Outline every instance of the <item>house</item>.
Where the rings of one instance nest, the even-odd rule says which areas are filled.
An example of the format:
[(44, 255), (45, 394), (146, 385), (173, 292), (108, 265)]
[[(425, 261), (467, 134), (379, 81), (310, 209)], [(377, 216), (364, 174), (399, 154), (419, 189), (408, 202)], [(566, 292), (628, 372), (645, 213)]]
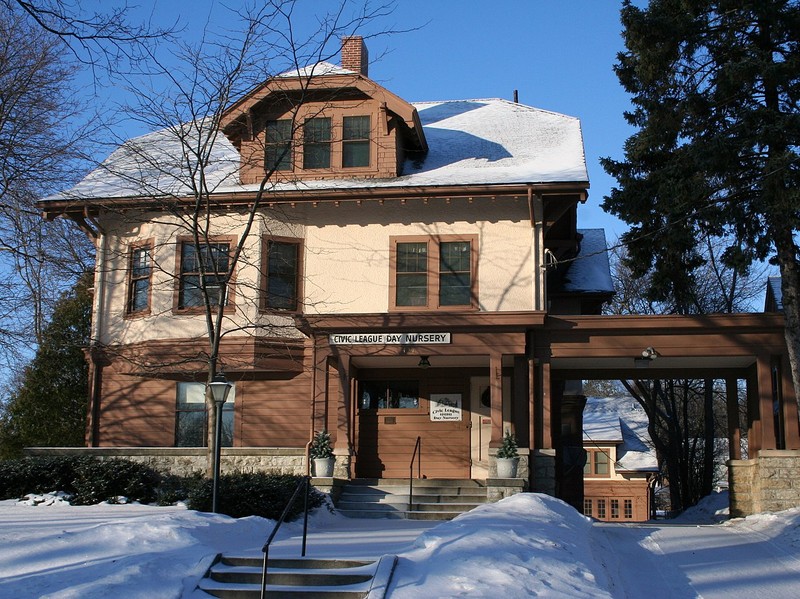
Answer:
[[(179, 472), (204, 470), (208, 437), (205, 389), (210, 363), (235, 385), (222, 413), (222, 469), (307, 472), (307, 445), (314, 431), (329, 430), (334, 444), (336, 479), (408, 477), (411, 457), (416, 455), (420, 477), (479, 480), (499, 496), (528, 488), (557, 495), (564, 489), (566, 447), (580, 443), (581, 406), (565, 392), (572, 380), (627, 377), (646, 346), (658, 348), (658, 374), (695, 369), (748, 380), (753, 397), (749, 422), (764, 450), (775, 445), (771, 418), (761, 418), (772, 383), (786, 385), (786, 376), (766, 379), (760, 366), (785, 352), (780, 315), (731, 315), (704, 317), (604, 317), (599, 310), (613, 292), (603, 231), (578, 228), (578, 211), (589, 189), (580, 122), (576, 118), (495, 98), (410, 103), (368, 78), (368, 55), (361, 37), (344, 38), (341, 65), (321, 63), (279, 75), (259, 85), (226, 109), (214, 144), (205, 144), (208, 121), (187, 122), (127, 141), (74, 188), (39, 202), (45, 218), (71, 217), (96, 240), (96, 256), (86, 453), (124, 455)], [(506, 429), (513, 432), (520, 446), (519, 479), (497, 481), (494, 457)], [(787, 401), (788, 449), (800, 448), (800, 435), (790, 427), (798, 418)], [(210, 330), (223, 333), (218, 346), (210, 346)]]
[(588, 397), (583, 414), (583, 446), (586, 453), (586, 459), (583, 471), (583, 514), (603, 521), (647, 521), (651, 515), (651, 480), (659, 470), (656, 454), (648, 433), (648, 419), (642, 408), (631, 397), (616, 397), (606, 398)]

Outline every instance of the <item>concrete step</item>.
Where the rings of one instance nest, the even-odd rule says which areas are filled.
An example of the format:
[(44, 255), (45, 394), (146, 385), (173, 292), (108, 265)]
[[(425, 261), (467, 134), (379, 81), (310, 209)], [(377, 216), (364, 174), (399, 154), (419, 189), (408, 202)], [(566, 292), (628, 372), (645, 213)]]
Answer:
[[(396, 556), (385, 556), (375, 561), (305, 558), (289, 559), (270, 559), (267, 580), (267, 597), (276, 597), (332, 599), (364, 599), (375, 585), (386, 585), (396, 562)], [(227, 599), (247, 599), (260, 596), (261, 588), (262, 558), (255, 556), (219, 556), (197, 587), (211, 596)]]
[(408, 479), (355, 479), (345, 486), (336, 504), (337, 510), (345, 516), (357, 518), (395, 518), (447, 520), (487, 502), (486, 488), (475, 480), (428, 479), (414, 479), (412, 505), (409, 506)]

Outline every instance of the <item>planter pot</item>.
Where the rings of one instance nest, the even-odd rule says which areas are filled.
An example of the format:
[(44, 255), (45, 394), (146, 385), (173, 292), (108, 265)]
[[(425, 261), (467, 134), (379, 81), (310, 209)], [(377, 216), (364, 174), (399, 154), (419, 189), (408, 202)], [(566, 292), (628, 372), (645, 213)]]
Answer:
[(499, 478), (516, 478), (519, 460), (518, 456), (517, 458), (496, 458), (497, 476)]
[(314, 476), (318, 477), (327, 478), (332, 477), (335, 463), (335, 458), (313, 458), (314, 472)]

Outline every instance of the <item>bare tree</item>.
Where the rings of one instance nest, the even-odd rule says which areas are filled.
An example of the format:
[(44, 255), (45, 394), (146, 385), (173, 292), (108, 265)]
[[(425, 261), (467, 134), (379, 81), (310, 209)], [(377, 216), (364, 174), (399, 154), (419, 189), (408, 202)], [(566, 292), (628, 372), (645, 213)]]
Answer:
[[(715, 468), (722, 458), (720, 444), (715, 441), (726, 436), (725, 419), (726, 402), (723, 385), (710, 379), (700, 381), (681, 379), (648, 381), (642, 380), (621, 381), (627, 390), (646, 411), (649, 422), (649, 432), (655, 446), (661, 467), (669, 480), (672, 508), (678, 510), (686, 509), (711, 492), (715, 479)], [(650, 286), (650, 281), (635, 277), (627, 264), (624, 249), (616, 250), (612, 256), (612, 275), (617, 293), (607, 310), (611, 314), (693, 314), (738, 312), (753, 309), (753, 303), (761, 294), (766, 268), (750, 270), (744, 274), (721, 263), (719, 256), (726, 243), (708, 235), (703, 242), (705, 265), (696, 272), (692, 279), (692, 285), (682, 290), (682, 297), (654, 303), (642, 292)]]
[(13, 367), (30, 358), (32, 350), (41, 339), (42, 331), (56, 300), (91, 264), (91, 245), (84, 234), (68, 222), (43, 223), (35, 206), (35, 200), (70, 181), (80, 172), (81, 150), (90, 130), (77, 124), (82, 117), (82, 107), (73, 100), (71, 85), (76, 70), (62, 58), (64, 47), (61, 41), (32, 26), (24, 15), (2, 3), (0, 9), (0, 281), (4, 291), (4, 305), (0, 320), (0, 354), (6, 365)]

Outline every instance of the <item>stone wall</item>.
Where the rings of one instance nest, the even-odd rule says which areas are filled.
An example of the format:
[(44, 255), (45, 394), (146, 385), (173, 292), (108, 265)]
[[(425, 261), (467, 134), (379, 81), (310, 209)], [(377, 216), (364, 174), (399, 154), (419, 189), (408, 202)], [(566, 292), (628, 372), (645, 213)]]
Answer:
[[(205, 472), (207, 460), (205, 448), (26, 448), (25, 456), (60, 455), (83, 455), (96, 457), (100, 459), (122, 458), (145, 464), (160, 472), (184, 476), (199, 472)], [(302, 475), (306, 474), (306, 458), (304, 449), (288, 448), (236, 448), (221, 448), (220, 470), (222, 474), (237, 472), (251, 473), (260, 472)]]
[(783, 510), (800, 506), (800, 450), (760, 450), (756, 458), (748, 460), (729, 460), (730, 513), (732, 517), (741, 517), (757, 513)]

